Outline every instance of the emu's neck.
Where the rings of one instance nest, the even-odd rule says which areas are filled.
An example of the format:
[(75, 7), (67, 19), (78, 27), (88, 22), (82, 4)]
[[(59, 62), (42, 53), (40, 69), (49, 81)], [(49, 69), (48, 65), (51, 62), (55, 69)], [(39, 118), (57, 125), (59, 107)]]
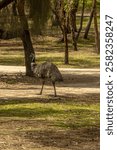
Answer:
[(34, 71), (37, 65), (36, 63), (31, 63), (31, 69), (34, 73)]

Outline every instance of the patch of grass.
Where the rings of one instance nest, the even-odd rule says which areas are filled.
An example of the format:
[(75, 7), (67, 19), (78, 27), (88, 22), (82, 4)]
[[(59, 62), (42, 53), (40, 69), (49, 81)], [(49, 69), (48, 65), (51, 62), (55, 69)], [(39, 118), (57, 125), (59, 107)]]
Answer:
[[(64, 52), (56, 52), (58, 51), (52, 52), (51, 51), (45, 52), (36, 52), (37, 54), (37, 58), (36, 56), (37, 63), (41, 63), (45, 61), (51, 61), (60, 67), (66, 67), (64, 68), (68, 67), (77, 68), (84, 68), (99, 67), (100, 59), (99, 55), (98, 55), (93, 52), (89, 52), (88, 49), (86, 53), (85, 50), (81, 50), (76, 52), (70, 50), (69, 55), (69, 63), (70, 61), (69, 65), (64, 65)], [(10, 54), (6, 55), (1, 55), (0, 60), (0, 65), (24, 65), (24, 60), (23, 56), (19, 55), (17, 51), (17, 54), (15, 55)]]
[[(65, 128), (69, 128), (76, 129), (80, 127), (97, 126), (99, 126), (99, 104), (92, 104), (88, 105), (84, 104), (81, 104), (67, 103), (62, 104), (58, 103), (38, 103), (34, 102), (36, 103), (30, 103), (9, 104), (9, 103), (2, 105), (0, 105), (0, 116), (3, 117), (8, 117), (13, 118), (17, 117), (24, 118), (38, 118), (50, 121), (52, 121), (54, 126)], [(13, 102), (15, 102), (17, 103), (17, 100)]]
[(21, 57), (18, 53), (15, 55), (13, 55), (9, 54), (11, 55), (5, 54), (7, 55), (1, 55), (0, 58), (0, 65), (9, 65), (7, 66), (14, 65), (16, 66), (19, 65), (17, 66), (24, 65), (24, 60), (22, 55)]
[[(69, 36), (69, 65), (64, 65), (64, 43), (62, 43), (58, 42), (58, 41), (61, 34), (60, 32), (59, 35), (56, 37), (49, 35), (51, 36), (47, 36), (33, 37), (33, 44), (36, 54), (36, 59), (37, 63), (40, 63), (48, 60), (53, 62), (60, 67), (64, 67), (80, 68), (96, 68), (100, 66), (100, 57), (95, 51), (95, 47), (94, 42), (95, 44), (94, 38), (94, 34), (90, 34), (89, 39), (87, 40), (85, 40), (81, 37), (83, 37), (83, 32), (80, 36), (78, 43), (78, 51), (74, 51), (73, 48), (71, 40)], [(13, 40), (9, 40), (7, 41), (1, 41), (0, 61), (0, 65), (12, 65), (16, 66), (17, 65), (24, 65), (25, 63), (23, 51), (23, 47), (21, 41)], [(85, 19), (85, 24), (87, 21), (87, 19)], [(55, 34), (54, 32), (54, 36), (57, 32), (57, 30)]]

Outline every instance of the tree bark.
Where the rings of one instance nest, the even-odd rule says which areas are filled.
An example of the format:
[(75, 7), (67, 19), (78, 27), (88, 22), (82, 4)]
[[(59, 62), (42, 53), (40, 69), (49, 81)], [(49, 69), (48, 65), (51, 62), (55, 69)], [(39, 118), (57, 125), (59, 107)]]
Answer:
[(96, 50), (96, 51), (99, 55), (100, 51), (100, 42), (98, 28), (97, 15), (97, 2), (98, 1), (94, 0), (94, 7), (95, 5), (94, 14), (94, 24), (95, 36)]
[(26, 0), (18, 0), (17, 7), (20, 19), (22, 30), (22, 34), (21, 39), (23, 43), (24, 49), (25, 58), (26, 74), (28, 76), (33, 76), (33, 71), (32, 73), (31, 67), (32, 57), (31, 59), (32, 53), (34, 57), (35, 55), (35, 54), (32, 43), (29, 30), (27, 19), (25, 15), (24, 7), (25, 1)]

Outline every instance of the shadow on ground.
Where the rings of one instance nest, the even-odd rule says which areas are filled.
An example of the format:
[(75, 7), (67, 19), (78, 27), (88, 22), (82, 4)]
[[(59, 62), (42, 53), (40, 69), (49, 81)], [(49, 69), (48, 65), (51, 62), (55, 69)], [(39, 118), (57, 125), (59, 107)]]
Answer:
[[(99, 79), (99, 74), (88, 74), (90, 75), (84, 74), (85, 75), (72, 74), (66, 73), (68, 74), (63, 74), (63, 79), (64, 81), (60, 83), (57, 83), (57, 86), (63, 87), (67, 86), (68, 87), (72, 87), (77, 88), (86, 86), (84, 87), (88, 88), (87, 87), (89, 88), (92, 87), (96, 88), (94, 87), (99, 87), (99, 83), (100, 77)], [(22, 83), (30, 85), (39, 85), (41, 84), (41, 80), (36, 78), (24, 76), (23, 74), (17, 75), (11, 75), (3, 74), (5, 75), (0, 75), (0, 82), (3, 82), (9, 84), (13, 84)], [(46, 85), (51, 85), (51, 83), (47, 81)], [(77, 87), (76, 85), (77, 83)]]
[(15, 97), (10, 97), (6, 98), (4, 97), (0, 97), (0, 105), (18, 104), (25, 104), (29, 103), (27, 104), (34, 103), (57, 103), (62, 104), (67, 103), (67, 104), (71, 103), (80, 104), (94, 104), (99, 103), (100, 95), (99, 93), (89, 93), (85, 94), (81, 94), (76, 96), (74, 95), (61, 95), (57, 97), (55, 97), (51, 95), (47, 96), (47, 97), (45, 96), (33, 98), (31, 97), (17, 97), (19, 98)]
[(93, 150), (98, 150), (99, 148), (99, 129), (98, 127), (94, 127), (92, 128), (84, 128), (77, 130), (58, 131), (54, 131), (52, 130), (48, 131), (48, 130), (41, 131), (37, 132), (39, 131), (26, 132), (24, 136), (25, 136), (25, 138), (37, 144), (40, 143), (42, 145), (50, 147), (56, 147), (60, 149), (61, 148), (65, 149), (78, 150), (84, 150), (88, 149)]

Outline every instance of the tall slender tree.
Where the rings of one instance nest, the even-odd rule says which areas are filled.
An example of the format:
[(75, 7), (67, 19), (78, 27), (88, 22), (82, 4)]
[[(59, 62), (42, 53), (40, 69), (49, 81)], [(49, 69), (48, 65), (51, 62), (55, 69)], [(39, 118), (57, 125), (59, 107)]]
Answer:
[(84, 15), (85, 3), (86, 0), (82, 0), (82, 3), (81, 16), (79, 28), (78, 30), (75, 26), (76, 23), (77, 25), (76, 19), (76, 15), (79, 3), (79, 0), (73, 0), (72, 6), (71, 4), (69, 5), (70, 9), (69, 11), (70, 13), (70, 21), (71, 27), (72, 41), (73, 46), (75, 51), (77, 51), (78, 47), (77, 49), (77, 44), (79, 36), (81, 32), (82, 28)]
[(76, 20), (76, 14), (78, 9), (79, 1), (80, 0), (72, 0), (71, 2), (70, 0), (69, 7), (69, 11), (70, 25), (71, 30), (72, 42), (73, 46), (75, 51), (77, 51), (77, 41), (76, 36), (77, 30), (76, 23), (77, 25)]
[(95, 6), (94, 9), (94, 25), (95, 37), (96, 51), (99, 55), (100, 52), (100, 44), (99, 33), (98, 28), (97, 15), (97, 0), (93, 0), (94, 6)]
[(67, 18), (68, 20), (67, 16), (66, 9), (67, 4), (65, 0), (51, 0), (51, 5), (52, 3), (51, 8), (53, 13), (55, 14), (59, 24), (60, 28), (62, 32), (65, 45), (65, 53), (64, 62), (65, 64), (69, 64), (69, 57), (68, 44), (68, 40), (67, 36), (68, 30), (68, 24), (67, 20), (68, 22)]
[(85, 29), (84, 35), (84, 39), (87, 39), (88, 38), (88, 34), (90, 29), (93, 18), (95, 9), (95, 3), (92, 1), (93, 2), (92, 7), (89, 18), (87, 25)]

